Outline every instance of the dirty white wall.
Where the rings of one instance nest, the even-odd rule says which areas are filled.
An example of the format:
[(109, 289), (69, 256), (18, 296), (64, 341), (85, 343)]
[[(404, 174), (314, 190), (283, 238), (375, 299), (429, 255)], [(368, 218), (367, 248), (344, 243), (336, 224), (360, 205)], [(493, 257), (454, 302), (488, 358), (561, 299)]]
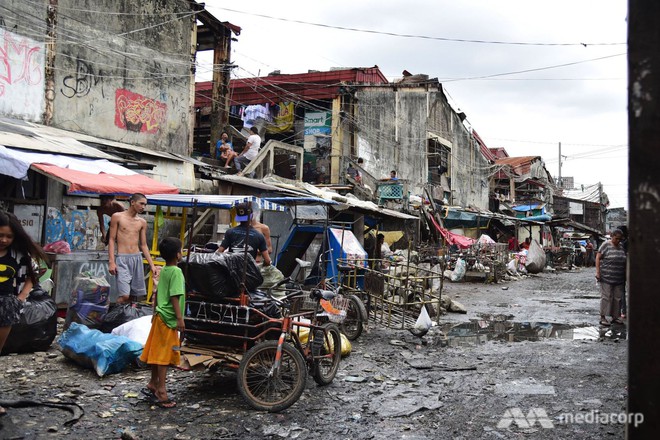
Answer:
[(78, 0), (59, 0), (58, 28), (53, 125), (62, 128), (163, 151), (188, 154), (190, 109), (191, 63), (191, 34), (194, 22), (187, 2), (178, 0), (154, 0), (141, 2), (106, 0), (98, 0), (92, 8), (81, 8)]
[(34, 8), (29, 5), (24, 16), (20, 17), (10, 13), (19, 3), (12, 0), (3, 0), (0, 9), (0, 115), (20, 119), (36, 122), (40, 122), (44, 109), (44, 76), (45, 58), (44, 33), (39, 31), (43, 26), (34, 26), (33, 32), (27, 32), (27, 25), (32, 26), (32, 20), (39, 20), (45, 24), (45, 13), (41, 14)]
[(48, 64), (45, 47), (49, 1), (3, 0), (0, 5), (0, 96), (0, 114), (43, 122), (47, 121), (46, 108), (53, 104), (51, 124), (56, 127), (153, 149), (188, 155), (190, 147), (191, 89), (193, 85), (192, 38), (195, 21), (188, 2), (183, 0), (150, 0), (139, 2), (124, 0), (98, 0), (91, 2), (76, 0), (58, 0), (55, 14), (56, 20), (54, 52), (53, 91), (45, 92), (44, 80), (48, 73), (44, 66)]
[(428, 132), (433, 132), (452, 143), (451, 163), (453, 168), (452, 175), (453, 205), (472, 206), (484, 209), (488, 208), (488, 164), (481, 154), (470, 133), (450, 106), (441, 89), (399, 85), (386, 87), (372, 87), (361, 89), (357, 92), (358, 155), (366, 160), (365, 169), (377, 178), (388, 177), (390, 170), (397, 170), (399, 178), (409, 180), (411, 193), (421, 195), (423, 187), (428, 181), (427, 144)]

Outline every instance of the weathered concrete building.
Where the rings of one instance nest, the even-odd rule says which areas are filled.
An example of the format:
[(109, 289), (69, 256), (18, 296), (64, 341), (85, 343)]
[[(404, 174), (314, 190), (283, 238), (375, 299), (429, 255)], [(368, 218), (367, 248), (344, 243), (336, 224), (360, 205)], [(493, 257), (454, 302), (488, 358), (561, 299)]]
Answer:
[(488, 179), (490, 164), (471, 132), (463, 123), (464, 115), (460, 115), (450, 107), (441, 85), (435, 80), (422, 79), (418, 81), (409, 80), (393, 84), (358, 88), (355, 94), (357, 112), (355, 116), (356, 134), (358, 140), (357, 156), (364, 158), (366, 162), (364, 168), (376, 177), (387, 177), (390, 170), (396, 170), (399, 177), (409, 182), (409, 191), (413, 194), (422, 194), (423, 187), (429, 187), (434, 197), (439, 200), (445, 199), (448, 204), (468, 207), (473, 206), (485, 210), (488, 206)]
[[(371, 185), (376, 179), (389, 177), (389, 172), (395, 169), (411, 195), (422, 195), (425, 187), (439, 201), (446, 199), (445, 203), (486, 209), (488, 205), (488, 174), (490, 170), (489, 151), (464, 124), (465, 115), (460, 115), (451, 108), (439, 82), (423, 76), (410, 76), (397, 83), (388, 83), (378, 66), (285, 75), (275, 72), (265, 77), (247, 78), (230, 81), (232, 122), (239, 130), (249, 118), (244, 116), (255, 107), (260, 109), (259, 117), (267, 139), (280, 140), (305, 147), (306, 170), (302, 178), (311, 183), (343, 184), (349, 163), (354, 167), (359, 156), (366, 161), (360, 168), (368, 173)], [(209, 97), (210, 83), (197, 83), (196, 107), (202, 115), (212, 101)], [(209, 147), (208, 131), (204, 122), (198, 120), (195, 148), (202, 152)], [(287, 124), (283, 124), (282, 109), (286, 109)], [(311, 178), (306, 179), (308, 168)]]
[(189, 2), (180, 0), (133, 2), (99, 1), (86, 8), (79, 2), (68, 0), (30, 2), (6, 0), (0, 11), (5, 26), (0, 32), (7, 59), (11, 60), (3, 82), (7, 99), (1, 99), (0, 110), (3, 114), (55, 127), (161, 151), (189, 155), (191, 141), (191, 104), (194, 91), (195, 15)]
[[(218, 20), (193, 0), (148, 0), (141, 2), (101, 0), (90, 2), (67, 0), (3, 0), (0, 6), (0, 207), (36, 218), (34, 238), (47, 242), (64, 239), (75, 249), (101, 249), (94, 207), (99, 203), (96, 194), (105, 193), (124, 195), (139, 190), (129, 184), (111, 189), (101, 185), (73, 191), (76, 186), (74, 169), (97, 176), (100, 184), (114, 170), (123, 174), (138, 173), (173, 186), (184, 192), (198, 192), (200, 185), (195, 173), (198, 163), (189, 157), (192, 149), (195, 60), (198, 51), (213, 50), (219, 65), (228, 66), (232, 34), (240, 33), (240, 28)], [(214, 87), (214, 100), (228, 83), (228, 70), (219, 68), (213, 79), (224, 83)], [(109, 161), (98, 164), (72, 166), (76, 159)], [(163, 188), (153, 181), (151, 189)]]

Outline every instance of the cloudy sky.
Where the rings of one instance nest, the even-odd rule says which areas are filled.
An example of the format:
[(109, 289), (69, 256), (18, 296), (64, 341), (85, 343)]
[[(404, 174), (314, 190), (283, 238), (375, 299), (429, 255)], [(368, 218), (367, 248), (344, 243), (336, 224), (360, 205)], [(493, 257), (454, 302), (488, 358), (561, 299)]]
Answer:
[[(289, 1), (279, 2), (256, 0), (250, 2), (207, 0), (206, 6), (217, 18), (241, 26), (242, 32), (232, 47), (232, 61), (240, 67), (233, 70), (236, 77), (263, 76), (276, 69), (284, 73), (303, 73), (310, 69), (327, 70), (333, 67), (367, 67), (377, 65), (389, 80), (400, 78), (404, 69), (412, 73), (423, 73), (440, 80), (453, 106), (466, 113), (468, 120), (490, 147), (505, 147), (511, 156), (541, 155), (553, 177), (558, 173), (558, 143), (562, 144), (562, 176), (574, 176), (576, 184), (602, 183), (611, 200), (611, 207), (627, 206), (627, 103), (626, 31), (627, 4), (626, 0), (557, 0), (550, 2), (526, 0), (425, 0), (387, 1), (379, 0)], [(200, 80), (209, 70), (210, 64), (199, 66)], [(347, 28), (375, 32), (357, 32)]]

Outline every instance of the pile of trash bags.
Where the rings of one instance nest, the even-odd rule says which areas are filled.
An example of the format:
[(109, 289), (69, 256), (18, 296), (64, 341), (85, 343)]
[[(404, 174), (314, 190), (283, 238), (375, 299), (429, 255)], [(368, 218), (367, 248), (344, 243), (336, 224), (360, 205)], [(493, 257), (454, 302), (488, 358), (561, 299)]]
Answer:
[(27, 353), (48, 350), (57, 333), (57, 317), (56, 315), (57, 307), (55, 302), (48, 293), (37, 286), (30, 293), (23, 307), (19, 323), (12, 326), (10, 333), (4, 346), (2, 352), (3, 354), (12, 353)]
[(179, 265), (186, 277), (187, 291), (193, 291), (210, 300), (218, 300), (228, 297), (238, 297), (240, 292), (240, 286), (243, 280), (243, 273), (245, 268), (245, 283), (247, 291), (254, 291), (264, 282), (260, 270), (252, 256), (247, 254), (248, 261), (246, 265), (244, 253), (192, 252), (188, 259), (181, 261)]
[(84, 367), (93, 369), (99, 377), (120, 372), (128, 365), (136, 360), (143, 350), (143, 345), (124, 336), (117, 336), (99, 331), (74, 322), (69, 327), (57, 340), (63, 355)]

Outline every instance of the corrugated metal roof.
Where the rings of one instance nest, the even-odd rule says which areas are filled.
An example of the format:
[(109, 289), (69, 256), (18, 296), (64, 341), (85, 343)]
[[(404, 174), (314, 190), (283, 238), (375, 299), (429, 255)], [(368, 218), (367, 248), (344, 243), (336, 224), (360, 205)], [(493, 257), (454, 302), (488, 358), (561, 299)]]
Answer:
[[(230, 81), (230, 105), (240, 105), (259, 104), (284, 101), (290, 101), (294, 95), (303, 100), (326, 99), (331, 99), (337, 96), (342, 83), (388, 84), (387, 80), (378, 66), (363, 68), (350, 68), (319, 72), (313, 72), (297, 74), (282, 74), (259, 77), (236, 79)], [(195, 108), (211, 106), (212, 82), (197, 82), (196, 87)]]
[(102, 151), (87, 144), (93, 144), (112, 147), (129, 152), (136, 152), (150, 156), (180, 162), (187, 160), (168, 152), (152, 150), (148, 148), (101, 138), (89, 135), (14, 119), (0, 118), (0, 145), (29, 150), (36, 150), (41, 152), (112, 160), (118, 162), (126, 162), (123, 158)]
[(517, 175), (521, 175), (530, 173), (531, 169), (531, 164), (536, 160), (540, 160), (542, 156), (523, 156), (519, 157), (507, 157), (494, 160), (496, 165), (506, 165), (510, 166)]
[(479, 143), (480, 147), (480, 151), (482, 154), (488, 161), (493, 162), (497, 159), (493, 152), (487, 147), (485, 143), (475, 130), (473, 129), (472, 133), (477, 142)]
[(0, 145), (13, 148), (37, 151), (43, 153), (61, 154), (98, 159), (106, 159), (121, 162), (120, 158), (103, 152), (97, 149), (84, 144), (72, 137), (68, 136), (68, 132), (23, 121), (0, 118)]

